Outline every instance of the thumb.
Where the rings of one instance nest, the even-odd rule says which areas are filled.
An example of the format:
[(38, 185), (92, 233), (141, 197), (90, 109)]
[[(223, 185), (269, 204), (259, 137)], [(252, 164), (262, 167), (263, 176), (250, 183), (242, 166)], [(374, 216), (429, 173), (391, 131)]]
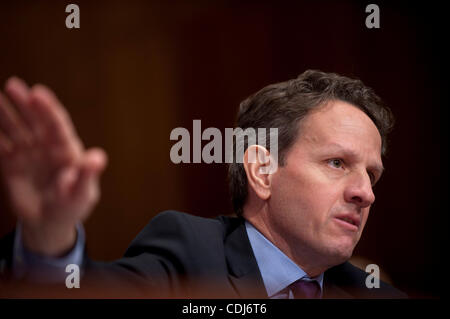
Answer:
[(95, 202), (99, 196), (99, 177), (106, 167), (107, 163), (107, 155), (101, 148), (93, 148), (86, 151), (81, 161), (77, 180), (73, 186), (72, 191), (72, 198), (76, 201), (80, 201), (89, 204)]
[(107, 155), (105, 151), (103, 149), (99, 148), (91, 148), (86, 151), (82, 160), (82, 169), (86, 169), (86, 170), (98, 175), (101, 174), (106, 167), (107, 163)]

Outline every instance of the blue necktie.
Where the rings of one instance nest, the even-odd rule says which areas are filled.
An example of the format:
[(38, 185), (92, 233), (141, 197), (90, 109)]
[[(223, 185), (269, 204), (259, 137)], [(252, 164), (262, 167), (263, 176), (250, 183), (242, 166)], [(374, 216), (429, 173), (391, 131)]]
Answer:
[(294, 299), (319, 299), (321, 295), (321, 289), (319, 284), (316, 280), (310, 281), (300, 279), (290, 285), (289, 287), (293, 293), (294, 297)]

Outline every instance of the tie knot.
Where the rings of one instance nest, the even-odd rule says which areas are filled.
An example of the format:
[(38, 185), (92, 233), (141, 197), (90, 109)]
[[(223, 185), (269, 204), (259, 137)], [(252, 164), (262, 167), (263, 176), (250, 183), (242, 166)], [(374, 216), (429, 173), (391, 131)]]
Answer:
[(293, 293), (294, 297), (294, 299), (316, 299), (320, 298), (321, 292), (320, 294), (321, 290), (319, 283), (315, 280), (311, 281), (303, 280), (305, 279), (300, 279), (290, 285), (290, 288)]

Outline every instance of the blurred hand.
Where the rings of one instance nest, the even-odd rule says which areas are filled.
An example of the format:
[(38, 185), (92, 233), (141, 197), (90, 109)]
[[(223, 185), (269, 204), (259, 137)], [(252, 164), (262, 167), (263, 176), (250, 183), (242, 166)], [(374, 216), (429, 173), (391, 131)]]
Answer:
[(96, 148), (86, 150), (78, 137), (68, 114), (53, 92), (49, 88), (38, 84), (30, 88), (20, 79), (13, 77), (6, 82), (4, 93), (0, 92), (0, 172), (7, 190), (13, 212), (23, 224), (23, 240), (26, 247), (36, 253), (48, 256), (61, 256), (70, 250), (76, 242), (76, 223), (82, 221), (89, 215), (99, 198), (99, 178), (107, 164), (107, 157), (103, 150)]

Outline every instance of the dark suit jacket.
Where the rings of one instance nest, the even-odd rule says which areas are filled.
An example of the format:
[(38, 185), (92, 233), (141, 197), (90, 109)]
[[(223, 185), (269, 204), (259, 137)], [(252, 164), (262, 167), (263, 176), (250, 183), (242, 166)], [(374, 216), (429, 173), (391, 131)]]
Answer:
[[(142, 297), (237, 298), (267, 298), (261, 275), (248, 238), (243, 218), (219, 217), (215, 219), (203, 218), (172, 211), (166, 211), (156, 216), (134, 239), (125, 253), (123, 258), (111, 263), (94, 262), (85, 256), (84, 275), (81, 280), (81, 289), (63, 292), (69, 296), (94, 297)], [(406, 298), (405, 294), (383, 282), (380, 283), (380, 288), (367, 288), (365, 284), (367, 273), (347, 262), (325, 271), (323, 294), (324, 298)], [(12, 235), (0, 242), (0, 255), (6, 261), (5, 274), (10, 270), (12, 250)], [(61, 297), (60, 290), (55, 295)]]

